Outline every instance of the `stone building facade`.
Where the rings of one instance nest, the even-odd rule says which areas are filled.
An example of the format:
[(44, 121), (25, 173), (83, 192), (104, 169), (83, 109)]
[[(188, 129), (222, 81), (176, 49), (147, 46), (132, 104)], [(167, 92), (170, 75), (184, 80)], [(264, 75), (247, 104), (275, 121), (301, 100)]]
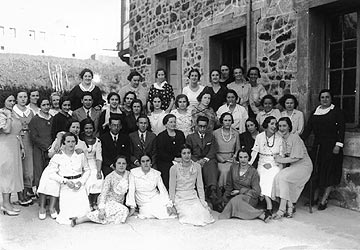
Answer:
[[(201, 81), (203, 85), (208, 85), (210, 69), (219, 68), (221, 63), (239, 64), (247, 68), (254, 66), (260, 67), (261, 81), (269, 93), (279, 97), (286, 93), (293, 93), (299, 100), (299, 108), (308, 115), (318, 104), (317, 95), (322, 88), (329, 87), (336, 90), (336, 103), (346, 111), (348, 126), (344, 151), (345, 155), (343, 181), (333, 194), (341, 206), (360, 211), (360, 150), (359, 109), (359, 100), (360, 58), (358, 49), (360, 42), (360, 2), (355, 0), (182, 0), (130, 0), (129, 17), (130, 37), (130, 65), (144, 75), (146, 86), (155, 81), (155, 69), (162, 67), (168, 70), (168, 79), (178, 94), (187, 83), (187, 74), (191, 68), (198, 68), (202, 74)], [(336, 33), (342, 27), (341, 38), (336, 38)], [(342, 62), (340, 66), (334, 62)]]

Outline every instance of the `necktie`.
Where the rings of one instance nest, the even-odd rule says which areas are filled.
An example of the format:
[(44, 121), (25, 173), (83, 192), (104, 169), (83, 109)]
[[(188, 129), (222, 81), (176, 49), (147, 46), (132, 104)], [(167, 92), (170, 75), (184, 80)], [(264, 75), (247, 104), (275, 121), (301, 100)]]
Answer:
[(141, 133), (140, 140), (142, 148), (145, 149), (145, 144), (144, 135), (145, 134)]
[(115, 147), (116, 147), (117, 143), (117, 136), (114, 136), (113, 138)]
[(90, 118), (90, 110), (87, 110), (87, 118)]
[(204, 135), (202, 135), (200, 136), (201, 140), (201, 144), (203, 148), (204, 145)]

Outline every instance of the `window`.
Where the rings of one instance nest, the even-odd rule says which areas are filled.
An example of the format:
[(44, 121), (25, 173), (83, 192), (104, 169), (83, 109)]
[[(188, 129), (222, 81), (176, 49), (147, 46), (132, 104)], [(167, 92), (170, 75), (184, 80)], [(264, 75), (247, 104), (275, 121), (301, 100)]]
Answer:
[(29, 39), (31, 40), (35, 40), (35, 31), (33, 30), (29, 30), (28, 33)]
[(14, 28), (9, 28), (9, 37), (14, 38), (16, 38), (16, 29)]
[(346, 123), (350, 126), (359, 124), (359, 84), (357, 84), (359, 81), (359, 51), (357, 48), (359, 47), (360, 29), (359, 25), (360, 11), (341, 14), (331, 17), (329, 22), (330, 26), (328, 38), (327, 73), (327, 80), (329, 88), (334, 92), (334, 104), (339, 107), (344, 111)]
[(231, 68), (237, 65), (243, 66), (246, 70), (247, 65), (246, 58), (246, 26), (241, 28), (235, 29), (227, 32), (215, 35), (210, 37), (210, 68), (217, 68), (223, 63), (228, 64)]
[(40, 31), (39, 34), (40, 39), (41, 41), (45, 41), (46, 39), (46, 33), (44, 31)]

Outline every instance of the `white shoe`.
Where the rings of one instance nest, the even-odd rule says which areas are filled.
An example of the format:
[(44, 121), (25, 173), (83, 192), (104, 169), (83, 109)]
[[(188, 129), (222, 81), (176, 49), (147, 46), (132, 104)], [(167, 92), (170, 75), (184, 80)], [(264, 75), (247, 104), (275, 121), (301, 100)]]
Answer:
[(56, 219), (58, 215), (59, 214), (55, 211), (56, 212), (51, 213), (50, 216), (52, 219)]
[(39, 210), (39, 215), (38, 216), (40, 220), (42, 220), (46, 219), (46, 211), (45, 213), (41, 213)]

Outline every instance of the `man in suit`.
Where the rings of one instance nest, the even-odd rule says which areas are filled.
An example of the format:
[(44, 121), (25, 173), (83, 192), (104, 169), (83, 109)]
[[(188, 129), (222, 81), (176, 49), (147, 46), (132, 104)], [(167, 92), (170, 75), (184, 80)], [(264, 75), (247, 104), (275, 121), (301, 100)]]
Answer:
[(81, 101), (83, 106), (77, 109), (72, 113), (72, 117), (80, 122), (86, 118), (90, 118), (94, 121), (95, 127), (95, 135), (98, 136), (98, 129), (99, 119), (101, 112), (97, 110), (92, 107), (93, 103), (93, 96), (91, 92), (84, 92)]
[(131, 161), (132, 167), (139, 167), (140, 165), (139, 158), (145, 154), (151, 157), (152, 163), (152, 167), (156, 169), (156, 157), (157, 153), (156, 148), (156, 136), (154, 133), (147, 130), (150, 123), (149, 118), (145, 115), (140, 115), (137, 119), (137, 123), (138, 131), (133, 132), (129, 135), (130, 139), (130, 143)]
[(128, 164), (130, 161), (130, 139), (128, 135), (120, 132), (122, 127), (122, 122), (120, 117), (115, 115), (110, 117), (109, 122), (109, 128), (110, 128), (109, 132), (104, 133), (100, 138), (102, 145), (102, 159), (103, 157), (102, 166), (102, 171), (105, 177), (114, 170), (110, 167), (114, 162), (115, 158), (119, 155), (123, 155), (126, 156)]
[(218, 179), (219, 173), (217, 165), (216, 157), (217, 147), (216, 141), (214, 136), (211, 132), (207, 132), (209, 121), (207, 117), (203, 116), (199, 116), (196, 122), (197, 130), (198, 131), (188, 135), (186, 139), (186, 143), (190, 145), (192, 149), (192, 161), (199, 163), (202, 167), (202, 172), (206, 197), (206, 198), (214, 207), (216, 210), (215, 206), (218, 202), (219, 195), (218, 194)]

